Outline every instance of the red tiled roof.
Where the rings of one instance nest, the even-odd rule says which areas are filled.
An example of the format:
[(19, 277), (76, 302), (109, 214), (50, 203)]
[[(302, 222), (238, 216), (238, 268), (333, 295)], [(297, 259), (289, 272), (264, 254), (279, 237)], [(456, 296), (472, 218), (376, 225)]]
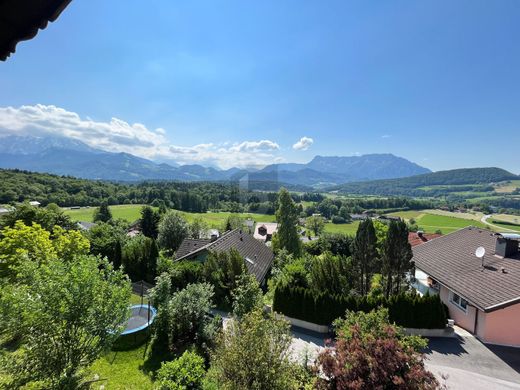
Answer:
[(442, 234), (432, 233), (433, 234), (423, 233), (420, 237), (417, 232), (410, 232), (408, 236), (408, 241), (412, 247), (422, 244), (431, 240), (442, 236)]

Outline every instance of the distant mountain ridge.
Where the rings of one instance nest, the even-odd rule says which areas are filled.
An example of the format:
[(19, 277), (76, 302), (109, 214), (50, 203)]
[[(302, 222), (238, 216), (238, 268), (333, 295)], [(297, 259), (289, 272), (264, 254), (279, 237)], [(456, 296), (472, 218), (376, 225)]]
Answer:
[(491, 184), (511, 180), (519, 180), (520, 176), (514, 174), (503, 169), (494, 167), (488, 167), (486, 168), (466, 168), (434, 172), (425, 174), (400, 178), (347, 183), (338, 186), (330, 187), (329, 190), (347, 194), (380, 195), (427, 196), (434, 191), (434, 186), (487, 186)]
[(14, 136), (0, 138), (0, 168), (19, 169), (92, 179), (124, 181), (161, 180), (196, 181), (217, 181), (240, 180), (247, 176), (250, 183), (280, 183), (295, 186), (321, 188), (356, 181), (402, 177), (430, 172), (431, 171), (405, 159), (391, 154), (372, 154), (361, 156), (342, 157), (334, 156), (317, 156), (307, 164), (289, 163), (269, 165), (258, 171), (249, 171), (238, 168), (223, 170), (194, 164), (178, 166), (173, 166), (168, 163), (158, 163), (126, 153), (114, 153), (93, 148), (78, 140), (62, 137)]

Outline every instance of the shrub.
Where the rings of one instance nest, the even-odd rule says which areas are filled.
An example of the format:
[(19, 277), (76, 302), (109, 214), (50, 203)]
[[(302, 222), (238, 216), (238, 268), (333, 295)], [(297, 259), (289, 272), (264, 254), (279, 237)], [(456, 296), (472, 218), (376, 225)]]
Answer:
[(157, 373), (157, 387), (161, 390), (193, 390), (202, 388), (202, 384), (205, 374), (204, 359), (200, 356), (193, 352), (186, 351), (177, 359), (169, 362), (163, 363)]
[(339, 216), (335, 215), (337, 216), (333, 216), (331, 220), (333, 224), (343, 224), (347, 222), (344, 217)]
[(275, 289), (273, 304), (273, 310), (294, 318), (325, 325), (329, 325), (336, 319), (344, 315), (346, 310), (368, 312), (381, 306), (388, 308), (391, 322), (403, 327), (416, 328), (445, 328), (447, 318), (443, 303), (438, 296), (422, 296), (407, 294), (395, 295), (387, 298), (380, 296), (372, 297), (348, 295), (334, 295), (299, 287), (292, 287), (281, 285)]

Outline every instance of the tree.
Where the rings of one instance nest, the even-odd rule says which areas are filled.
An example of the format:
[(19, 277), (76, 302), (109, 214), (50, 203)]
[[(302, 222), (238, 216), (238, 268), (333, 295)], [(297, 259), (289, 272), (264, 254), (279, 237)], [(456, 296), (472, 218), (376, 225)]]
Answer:
[(204, 238), (207, 233), (208, 229), (208, 224), (200, 217), (196, 217), (191, 223), (189, 226), (189, 237), (195, 239), (197, 239)]
[(154, 282), (156, 276), (157, 266), (157, 262), (159, 255), (157, 244), (152, 238), (146, 237), (143, 235), (138, 235), (126, 241), (126, 242), (122, 249), (121, 261), (125, 271), (129, 276), (132, 281), (137, 281), (144, 280), (150, 283)]
[(243, 220), (240, 216), (232, 214), (230, 214), (226, 219), (223, 226), (223, 231), (228, 231), (237, 229), (243, 227)]
[(376, 266), (378, 256), (377, 249), (377, 243), (376, 232), (371, 219), (366, 219), (360, 223), (353, 243), (352, 252), (352, 258), (354, 267), (358, 275), (359, 281), (359, 294), (366, 295), (370, 288), (370, 282)]
[(30, 226), (34, 223), (38, 224), (48, 231), (52, 231), (55, 226), (60, 226), (68, 230), (72, 230), (77, 228), (76, 223), (71, 220), (68, 216), (64, 214), (62, 210), (54, 204), (50, 204), (45, 208), (31, 206), (27, 202), (19, 205), (12, 211), (4, 215), (0, 219), (0, 226), (5, 227), (14, 227), (17, 221), (23, 221), (25, 225)]
[(121, 248), (124, 244), (127, 238), (125, 230), (121, 226), (102, 222), (99, 222), (87, 232), (87, 237), (90, 242), (90, 250), (92, 254), (101, 256), (102, 257), (106, 257), (118, 268), (121, 264)]
[(324, 231), (325, 225), (324, 221), (322, 217), (318, 215), (313, 216), (309, 217), (306, 220), (306, 228), (309, 230), (313, 231), (315, 236), (319, 236)]
[(68, 231), (57, 225), (53, 228), (52, 238), (52, 242), (56, 251), (57, 257), (65, 261), (72, 261), (73, 258), (80, 255), (88, 255), (90, 248), (90, 244), (87, 238), (81, 233), (79, 231), (73, 230)]
[(204, 358), (196, 354), (195, 352), (185, 351), (180, 357), (172, 361), (162, 363), (161, 367), (157, 372), (157, 378), (156, 382), (158, 390), (197, 390), (202, 388), (203, 381), (205, 374), (205, 365)]
[(408, 239), (409, 232), (405, 221), (391, 221), (383, 248), (382, 265), (383, 275), (386, 281), (385, 296), (388, 297), (392, 294), (398, 294), (401, 290), (401, 288), (406, 279), (406, 275), (413, 269), (413, 264), (412, 260), (413, 254)]
[(354, 287), (352, 277), (352, 268), (349, 259), (339, 256), (333, 256), (330, 252), (326, 252), (321, 255), (316, 257), (312, 263), (309, 275), (309, 286), (316, 291), (323, 292), (327, 292), (331, 294), (348, 295)]
[(167, 282), (161, 279), (161, 287), (153, 293), (156, 294), (164, 294), (160, 297), (163, 301), (158, 308), (156, 332), (157, 336), (166, 338), (170, 350), (172, 351), (181, 346), (190, 343), (202, 344), (207, 341), (205, 337), (206, 332), (206, 328), (211, 322), (209, 314), (212, 307), (213, 287), (207, 283), (191, 284), (181, 291), (175, 292), (165, 299), (165, 290), (167, 287)]
[(263, 305), (263, 295), (255, 276), (249, 273), (245, 273), (239, 276), (236, 288), (232, 291), (233, 303), (233, 312), (234, 316), (241, 318), (248, 313), (256, 309), (261, 309)]
[(169, 211), (164, 215), (162, 220), (159, 225), (158, 242), (162, 248), (172, 253), (177, 250), (182, 242), (188, 236), (188, 226), (186, 221), (177, 211)]
[(215, 296), (215, 300), (217, 304), (226, 307), (231, 307), (231, 293), (236, 288), (238, 277), (247, 272), (243, 258), (237, 250), (233, 248), (226, 252), (210, 252), (208, 255), (203, 267), (203, 274), (205, 280), (214, 286)]
[(401, 329), (389, 323), (388, 309), (381, 309), (367, 314), (362, 312), (347, 312), (346, 319), (340, 319), (335, 323), (338, 336), (333, 348), (328, 348), (318, 356), (316, 369), (320, 372), (316, 385), (317, 389), (422, 389), (427, 390), (439, 388), (439, 384), (432, 373), (425, 369), (423, 357), (418, 351), (426, 346), (426, 341), (415, 336), (404, 336)]
[(94, 213), (93, 221), (96, 222), (108, 222), (113, 219), (112, 218), (112, 214), (108, 205), (106, 202), (102, 202), (99, 207)]
[(271, 314), (264, 317), (259, 309), (245, 315), (241, 320), (234, 319), (229, 321), (226, 327), (217, 340), (217, 345), (211, 356), (211, 367), (208, 373), (208, 381), (217, 385), (221, 389), (265, 389), (280, 390), (299, 388), (294, 377), (296, 365), (289, 360), (291, 340), (292, 339), (288, 322)]
[(140, 220), (141, 227), (141, 231), (144, 236), (156, 239), (158, 234), (158, 226), (160, 219), (160, 215), (158, 212), (154, 211), (152, 207), (148, 206), (144, 206), (141, 210), (141, 222)]
[(276, 250), (285, 249), (291, 254), (298, 256), (301, 252), (301, 242), (297, 231), (298, 215), (298, 211), (290, 194), (286, 189), (282, 188), (279, 193), (278, 198), (278, 202), (279, 206), (276, 212), (276, 219), (278, 223), (278, 230), (273, 239), (273, 246)]
[(121, 272), (115, 271), (107, 261), (87, 256), (81, 256), (70, 262), (55, 260), (39, 267), (32, 263), (25, 263), (19, 272), (31, 274), (31, 284), (12, 284), (4, 287), (0, 292), (0, 330), (5, 334), (16, 337), (21, 341), (17, 353), (9, 354), (0, 365), (7, 374), (10, 382), (10, 388), (18, 388), (35, 381), (43, 388), (75, 389), (81, 385), (85, 371), (100, 355), (103, 351), (110, 347), (123, 329), (128, 313), (128, 302), (131, 294), (129, 282)]
[(89, 244), (88, 240), (77, 231), (67, 231), (56, 225), (53, 234), (42, 228), (39, 224), (35, 223), (30, 226), (25, 225), (23, 221), (17, 221), (13, 228), (7, 227), (0, 233), (3, 237), (0, 241), (0, 276), (14, 277), (17, 272), (17, 268), (26, 260), (34, 262), (38, 265), (60, 258), (66, 261), (71, 261), (75, 256), (88, 254)]

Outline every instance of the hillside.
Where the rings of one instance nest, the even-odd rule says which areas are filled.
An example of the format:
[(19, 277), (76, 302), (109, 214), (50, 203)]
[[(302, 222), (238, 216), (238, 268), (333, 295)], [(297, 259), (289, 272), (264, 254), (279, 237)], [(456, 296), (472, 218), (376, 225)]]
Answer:
[(470, 191), (494, 191), (490, 184), (511, 180), (516, 180), (520, 178), (504, 169), (494, 168), (471, 168), (442, 171), (402, 178), (351, 183), (333, 187), (328, 190), (349, 194), (382, 195), (432, 196), (453, 192)]

